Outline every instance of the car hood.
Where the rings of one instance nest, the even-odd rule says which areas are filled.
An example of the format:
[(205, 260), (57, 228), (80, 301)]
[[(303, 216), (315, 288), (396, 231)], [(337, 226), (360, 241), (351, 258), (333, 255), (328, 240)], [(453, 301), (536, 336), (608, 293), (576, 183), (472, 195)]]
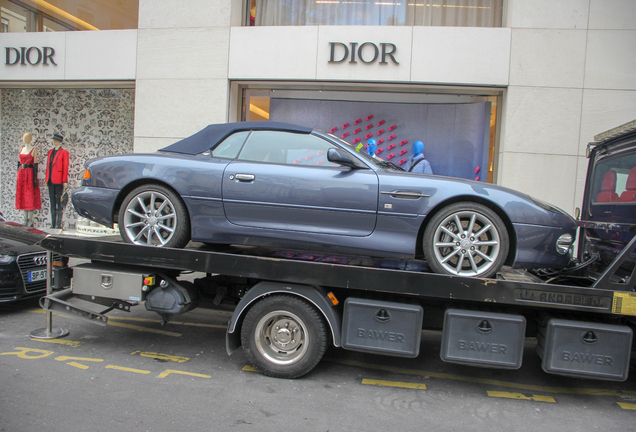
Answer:
[(11, 255), (15, 256), (26, 253), (44, 251), (44, 249), (35, 245), (47, 236), (48, 234), (35, 228), (30, 228), (20, 224), (12, 222), (0, 222), (0, 254)]
[(26, 253), (37, 252), (45, 251), (40, 247), (35, 245), (31, 245), (21, 242), (14, 240), (4, 238), (0, 238), (0, 254), (16, 256)]

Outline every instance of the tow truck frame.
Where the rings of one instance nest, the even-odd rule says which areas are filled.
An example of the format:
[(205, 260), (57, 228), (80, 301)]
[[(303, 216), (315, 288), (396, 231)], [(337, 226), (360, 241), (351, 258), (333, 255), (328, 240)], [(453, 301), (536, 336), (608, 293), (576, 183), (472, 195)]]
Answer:
[[(534, 275), (518, 270), (505, 269), (493, 279), (455, 277), (428, 273), (424, 261), (398, 261), (235, 246), (217, 248), (193, 242), (184, 249), (147, 247), (123, 243), (118, 237), (92, 239), (42, 233), (16, 224), (2, 224), (0, 235), (30, 239), (53, 253), (89, 262), (74, 267), (62, 266), (52, 267), (54, 291), (40, 300), (44, 309), (106, 326), (110, 310), (130, 311), (133, 306), (146, 302), (146, 309), (158, 312), (166, 322), (174, 316), (196, 307), (200, 298), (208, 296), (217, 304), (228, 302), (236, 305), (227, 330), (227, 350), (230, 354), (242, 345), (249, 361), (266, 374), (275, 377), (296, 378), (308, 373), (320, 360), (328, 342), (337, 347), (379, 354), (415, 357), (419, 354), (420, 329), (442, 329), (443, 335), (442, 360), (461, 364), (514, 369), (521, 366), (524, 337), (538, 337), (537, 351), (543, 358), (542, 368), (547, 372), (580, 377), (615, 380), (627, 380), (636, 312), (636, 297), (633, 277), (616, 283), (611, 276), (611, 265), (596, 287), (551, 284)], [(272, 315), (271, 307), (256, 316), (249, 316), (265, 302), (275, 303), (275, 319), (299, 326), (299, 332), (312, 336), (302, 340), (305, 346), (318, 339), (322, 349), (303, 349), (300, 360), (292, 331), (269, 329), (263, 334), (263, 316)], [(617, 266), (636, 249), (636, 236), (614, 262)], [(178, 279), (185, 272), (197, 272), (204, 276), (192, 282)], [(325, 328), (320, 332), (311, 331), (315, 323)], [(162, 294), (159, 300), (149, 298), (153, 292)], [(99, 306), (99, 310), (85, 307), (86, 302)], [(572, 354), (585, 361), (570, 361)], [(303, 307), (299, 311), (296, 299)], [(315, 313), (302, 316), (308, 310)]]

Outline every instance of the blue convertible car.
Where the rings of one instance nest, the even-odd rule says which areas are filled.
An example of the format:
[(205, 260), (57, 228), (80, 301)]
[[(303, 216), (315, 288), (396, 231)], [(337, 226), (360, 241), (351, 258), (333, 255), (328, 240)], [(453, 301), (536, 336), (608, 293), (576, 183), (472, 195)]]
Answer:
[(485, 183), (446, 177), (408, 173), (390, 163), (369, 157), (335, 136), (311, 128), (275, 122), (244, 122), (211, 125), (199, 132), (153, 154), (118, 155), (93, 159), (86, 163), (82, 186), (72, 194), (72, 202), (79, 215), (108, 226), (118, 223), (124, 241), (137, 244), (181, 248), (191, 240), (207, 243), (253, 245), (398, 258), (425, 258), (434, 272), (454, 275), (491, 277), (505, 264), (525, 268), (557, 268), (567, 265), (576, 228), (575, 221), (564, 211), (515, 191)]

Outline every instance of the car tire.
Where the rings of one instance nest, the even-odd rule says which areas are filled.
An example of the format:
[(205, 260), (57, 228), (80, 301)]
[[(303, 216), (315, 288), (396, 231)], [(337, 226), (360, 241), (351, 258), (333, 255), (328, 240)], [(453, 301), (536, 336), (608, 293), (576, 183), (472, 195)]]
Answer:
[(190, 222), (185, 205), (178, 195), (165, 186), (154, 184), (148, 184), (136, 188), (127, 195), (120, 208), (118, 221), (120, 233), (125, 242), (141, 245), (176, 248), (183, 248), (190, 240)]
[(264, 374), (271, 377), (291, 379), (300, 377), (311, 371), (319, 362), (323, 356), (330, 341), (330, 337), (324, 317), (309, 303), (297, 297), (288, 295), (272, 295), (259, 301), (248, 311), (241, 328), (241, 340), (244, 352), (249, 362)]
[(443, 208), (433, 216), (425, 228), (423, 239), (423, 246), (425, 257), (429, 266), (435, 273), (469, 277), (474, 276), (488, 278), (496, 274), (505, 262), (509, 248), (509, 234), (505, 225), (500, 217), (491, 209), (481, 204), (470, 202), (459, 202)]

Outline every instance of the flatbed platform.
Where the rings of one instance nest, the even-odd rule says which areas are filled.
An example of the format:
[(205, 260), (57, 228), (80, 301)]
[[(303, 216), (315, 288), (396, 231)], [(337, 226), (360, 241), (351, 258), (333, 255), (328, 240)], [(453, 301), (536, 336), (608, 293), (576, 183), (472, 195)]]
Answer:
[(95, 238), (84, 238), (50, 235), (41, 240), (40, 245), (46, 249), (70, 257), (95, 261), (183, 271), (191, 271), (289, 283), (386, 293), (401, 297), (470, 302), (606, 314), (612, 314), (616, 296), (614, 291), (599, 289), (541, 283), (536, 277), (522, 271), (508, 270), (502, 272), (503, 279), (466, 278), (429, 273), (425, 261), (403, 261), (354, 256), (336, 256), (320, 253), (233, 246), (215, 248), (199, 243), (191, 243), (184, 249), (172, 249), (140, 246), (123, 243), (118, 236)]
[[(520, 368), (524, 336), (537, 336), (545, 372), (601, 379), (623, 380), (627, 378), (636, 312), (636, 299), (630, 279), (622, 290), (552, 284), (526, 271), (504, 268), (494, 279), (461, 277), (431, 273), (425, 261), (389, 259), (241, 246), (212, 246), (192, 242), (183, 249), (151, 247), (123, 243), (118, 236), (92, 238), (52, 235), (11, 223), (0, 224), (0, 236), (35, 243), (55, 254), (90, 262), (50, 269), (49, 293), (40, 301), (43, 309), (77, 317), (105, 326), (108, 312), (114, 309), (127, 311), (139, 303), (162, 316), (164, 322), (195, 308), (206, 295), (211, 294), (215, 305), (230, 301), (235, 306), (226, 334), (226, 348), (229, 355), (241, 346), (250, 363), (272, 377), (297, 378), (311, 371), (321, 359), (329, 343), (345, 349), (407, 357), (418, 357), (421, 329), (442, 329), (444, 342), (440, 354), (444, 361), (487, 367)], [(572, 358), (594, 359), (594, 364), (571, 362)], [(77, 301), (99, 306), (100, 310), (82, 306)], [(631, 254), (636, 243), (632, 241), (624, 253)], [(194, 279), (185, 276), (189, 271), (196, 274)], [(572, 341), (577, 346), (573, 355), (570, 346)], [(609, 366), (599, 370), (598, 361)]]

